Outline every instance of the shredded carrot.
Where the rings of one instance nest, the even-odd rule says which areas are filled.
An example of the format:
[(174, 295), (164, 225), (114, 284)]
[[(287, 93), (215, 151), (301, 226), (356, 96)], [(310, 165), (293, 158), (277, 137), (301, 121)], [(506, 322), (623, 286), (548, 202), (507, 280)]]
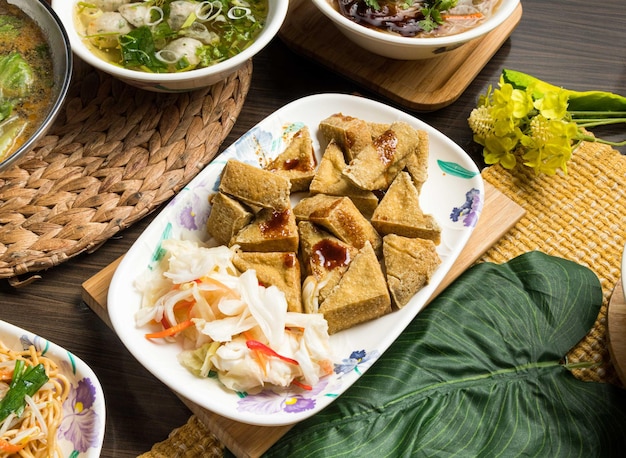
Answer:
[(0, 438), (0, 450), (7, 453), (14, 453), (18, 452), (24, 448), (26, 444), (12, 444), (4, 439)]
[(145, 337), (149, 339), (158, 338), (170, 337), (194, 325), (191, 320), (187, 320), (165, 329), (161, 331), (145, 334)]
[(479, 12), (475, 12), (477, 13), (465, 14), (460, 14), (456, 15), (452, 14), (443, 14), (441, 15), (442, 19), (447, 20), (456, 20), (475, 19), (479, 19), (483, 18), (483, 14)]
[(12, 380), (13, 376), (13, 369), (9, 370), (6, 370), (0, 371), (0, 380), (4, 381), (8, 381)]

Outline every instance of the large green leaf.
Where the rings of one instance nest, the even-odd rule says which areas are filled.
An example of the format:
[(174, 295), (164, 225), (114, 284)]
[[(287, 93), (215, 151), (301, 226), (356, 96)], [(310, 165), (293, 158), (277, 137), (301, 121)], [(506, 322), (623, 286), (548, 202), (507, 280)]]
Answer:
[(588, 332), (597, 316), (602, 300), (601, 285), (593, 272), (575, 263), (533, 251), (502, 265), (483, 263), (468, 270), (421, 313), (373, 367), (333, 404), (320, 413), (296, 426), (266, 454), (279, 457), (338, 456), (462, 456), (529, 456), (550, 457), (573, 456), (622, 456), (626, 448), (626, 393), (613, 385), (579, 381), (563, 366), (563, 356)]

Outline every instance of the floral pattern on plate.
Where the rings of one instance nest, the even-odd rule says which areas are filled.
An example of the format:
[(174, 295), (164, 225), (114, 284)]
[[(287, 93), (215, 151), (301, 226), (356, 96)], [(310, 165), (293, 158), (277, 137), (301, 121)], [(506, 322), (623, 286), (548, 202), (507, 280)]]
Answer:
[[(435, 129), (402, 111), (362, 97), (338, 94), (320, 94), (294, 101), (268, 117), (227, 148), (176, 196), (150, 224), (124, 257), (113, 278), (109, 289), (108, 310), (114, 329), (124, 344), (140, 363), (172, 389), (201, 407), (236, 421), (263, 426), (276, 426), (296, 423), (318, 412), (347, 390), (385, 351), (422, 308), (449, 270), (467, 241), (480, 215), (484, 199), (483, 183), (476, 165), (461, 148)], [(134, 286), (134, 280), (158, 255), (161, 241), (168, 238), (184, 239), (200, 242), (207, 241), (206, 222), (210, 211), (209, 196), (218, 189), (221, 170), (230, 158), (262, 167), (282, 151), (293, 133), (303, 126), (309, 126), (319, 163), (324, 142), (317, 128), (321, 120), (337, 112), (379, 123), (401, 120), (428, 132), (430, 145), (429, 176), (420, 193), (420, 204), (424, 212), (433, 214), (442, 227), (441, 242), (437, 249), (442, 260), (429, 285), (416, 294), (407, 306), (390, 314), (331, 336), (331, 346), (334, 354), (335, 372), (310, 391), (297, 388), (276, 392), (269, 390), (251, 396), (226, 390), (216, 378), (200, 379), (188, 371), (177, 362), (180, 345), (161, 345), (152, 343), (143, 337), (144, 331), (135, 326), (134, 314), (139, 308), (141, 298)], [(293, 195), (294, 202), (300, 197)]]
[(85, 363), (70, 352), (37, 335), (0, 320), (0, 340), (9, 347), (19, 351), (27, 349), (31, 344), (45, 356), (54, 360), (71, 384), (71, 389), (68, 397), (63, 404), (63, 418), (57, 433), (57, 438), (64, 457), (77, 458), (94, 458), (99, 457), (104, 435), (106, 417), (103, 391), (95, 374)]

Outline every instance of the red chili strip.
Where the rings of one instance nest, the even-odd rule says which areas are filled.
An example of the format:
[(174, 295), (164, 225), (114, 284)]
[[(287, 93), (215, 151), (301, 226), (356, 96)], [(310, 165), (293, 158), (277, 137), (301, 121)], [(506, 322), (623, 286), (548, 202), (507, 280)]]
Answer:
[(267, 355), (276, 357), (290, 364), (299, 365), (298, 361), (279, 354), (272, 349), (268, 346), (256, 340), (247, 340), (246, 343), (247, 346), (250, 350), (259, 351)]

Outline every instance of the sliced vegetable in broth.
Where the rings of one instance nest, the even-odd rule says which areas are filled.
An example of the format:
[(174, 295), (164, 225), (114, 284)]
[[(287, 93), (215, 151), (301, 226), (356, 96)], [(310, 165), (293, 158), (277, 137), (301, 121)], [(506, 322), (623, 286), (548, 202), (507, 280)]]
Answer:
[(0, 0), (0, 161), (8, 157), (31, 136), (42, 122), (51, 102), (53, 81), (52, 59), (46, 38), (37, 24), (16, 6), (8, 4), (6, 0)]
[(366, 27), (406, 37), (439, 37), (457, 34), (477, 26), (489, 18), (500, 4), (500, 0), (328, 0), (341, 14), (353, 21)]
[(133, 70), (157, 73), (181, 72), (210, 66), (236, 55), (252, 44), (263, 28), (268, 14), (268, 0), (149, 0), (132, 2), (128, 0), (94, 0), (76, 3), (74, 19), (77, 29), (87, 47), (98, 57), (111, 63)]

